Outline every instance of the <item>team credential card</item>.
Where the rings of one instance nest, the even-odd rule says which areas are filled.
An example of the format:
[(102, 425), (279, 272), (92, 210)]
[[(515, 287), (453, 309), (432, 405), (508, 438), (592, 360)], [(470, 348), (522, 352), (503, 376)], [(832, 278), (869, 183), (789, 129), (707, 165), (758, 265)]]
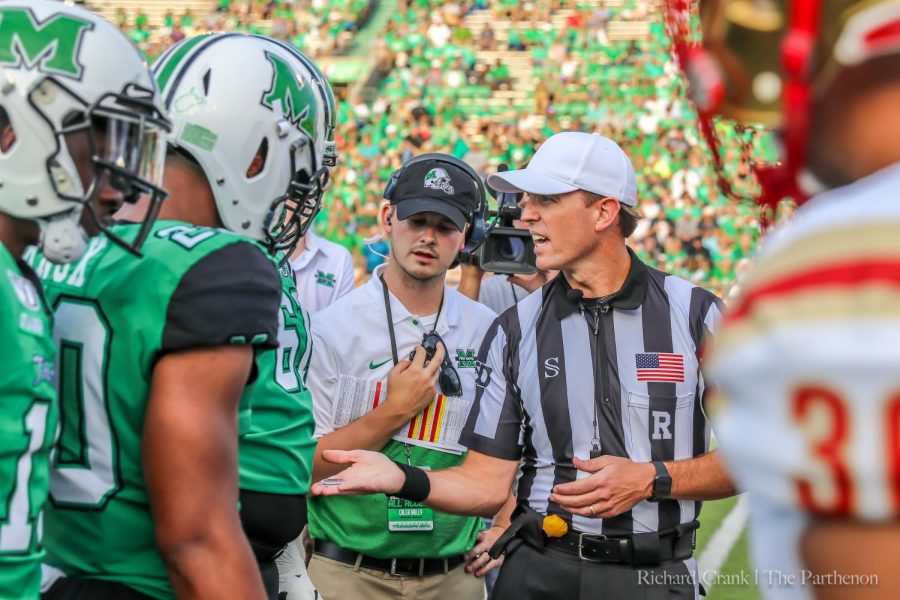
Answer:
[[(465, 399), (448, 397), (438, 394), (422, 413), (407, 423), (393, 436), (394, 440), (450, 453), (461, 454), (466, 450), (458, 441), (469, 411), (469, 404)], [(354, 421), (383, 403), (387, 397), (387, 383), (341, 375), (338, 382), (338, 395), (337, 402), (333, 404), (333, 418), (336, 429)]]

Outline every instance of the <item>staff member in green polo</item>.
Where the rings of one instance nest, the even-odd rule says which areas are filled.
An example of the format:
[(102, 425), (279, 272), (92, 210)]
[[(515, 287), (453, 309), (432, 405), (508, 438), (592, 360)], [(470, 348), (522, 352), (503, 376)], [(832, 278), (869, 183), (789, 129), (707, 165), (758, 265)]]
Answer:
[[(390, 261), (376, 270), (371, 280), (316, 314), (311, 327), (314, 351), (307, 382), (313, 396), (318, 444), (314, 465), (314, 480), (325, 479), (342, 468), (321, 460), (323, 450), (365, 447), (412, 466), (439, 469), (461, 464), (465, 450), (457, 441), (476, 394), (476, 357), (481, 341), (495, 317), (494, 312), (445, 285), (446, 272), (465, 243), (467, 233), (484, 198), (483, 185), (474, 170), (449, 155), (431, 154), (414, 158), (394, 175), (384, 195), (390, 202), (381, 208), (381, 223), (391, 240)], [(446, 514), (406, 500), (380, 494), (357, 498), (314, 498), (309, 503), (309, 525), (315, 551), (308, 571), (318, 590), (328, 599), (394, 598), (483, 600), (484, 580), (465, 571), (465, 552), (484, 553), (497, 530), (482, 534), (481, 519)], [(442, 340), (426, 365), (425, 337)], [(473, 558), (470, 569), (485, 573), (488, 555)]]

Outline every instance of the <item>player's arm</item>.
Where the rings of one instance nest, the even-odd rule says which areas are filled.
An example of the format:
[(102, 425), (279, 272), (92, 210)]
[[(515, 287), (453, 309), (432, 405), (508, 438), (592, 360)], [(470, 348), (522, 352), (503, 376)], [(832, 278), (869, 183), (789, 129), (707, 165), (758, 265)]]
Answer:
[(181, 278), (169, 301), (160, 354), (154, 367), (143, 432), (144, 469), (158, 546), (167, 567), (176, 595), (180, 598), (265, 598), (262, 582), (251, 548), (242, 529), (238, 509), (239, 464), (238, 459), (238, 424), (240, 398), (253, 373), (254, 345), (276, 348), (281, 281), (273, 263), (254, 245), (238, 241), (213, 252), (196, 262)]
[[(341, 470), (341, 466), (322, 459), (325, 450), (341, 450), (360, 449), (377, 451), (384, 447), (398, 429), (422, 411), (435, 397), (440, 365), (446, 350), (439, 345), (432, 360), (425, 366), (425, 349), (418, 346), (413, 361), (403, 361), (393, 368), (388, 376), (386, 401), (359, 419), (319, 437), (314, 459), (313, 480), (325, 478)], [(310, 370), (310, 383), (315, 403), (323, 404), (327, 395), (335, 390), (336, 385), (326, 389), (316, 383), (318, 375), (314, 362)], [(317, 429), (322, 420), (330, 420), (331, 416), (329, 411), (316, 410)], [(316, 348), (324, 348), (325, 344), (317, 344)]]
[(238, 401), (250, 374), (254, 350), (249, 346), (222, 346), (181, 351), (162, 356), (154, 370), (150, 396), (145, 417), (142, 454), (157, 543), (178, 598), (264, 598), (264, 592), (261, 577), (238, 516), (238, 430), (237, 425)]

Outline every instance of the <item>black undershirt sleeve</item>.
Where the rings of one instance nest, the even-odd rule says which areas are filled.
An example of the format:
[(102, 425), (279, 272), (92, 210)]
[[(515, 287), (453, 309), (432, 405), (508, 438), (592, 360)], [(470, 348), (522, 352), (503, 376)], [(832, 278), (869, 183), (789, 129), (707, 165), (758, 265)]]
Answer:
[(224, 247), (199, 260), (184, 274), (169, 302), (162, 339), (162, 354), (192, 348), (240, 344), (269, 348), (277, 347), (278, 312), (281, 298), (281, 280), (275, 265), (259, 248), (249, 243), (239, 242)]

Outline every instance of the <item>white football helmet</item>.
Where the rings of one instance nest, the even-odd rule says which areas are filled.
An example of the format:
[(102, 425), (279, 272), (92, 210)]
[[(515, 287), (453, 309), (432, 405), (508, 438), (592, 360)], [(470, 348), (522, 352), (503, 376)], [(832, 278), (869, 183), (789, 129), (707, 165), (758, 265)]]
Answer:
[(316, 83), (319, 88), (322, 99), (325, 112), (326, 138), (324, 156), (324, 165), (331, 167), (336, 166), (338, 156), (335, 139), (336, 121), (336, 104), (332, 88), (325, 75), (311, 59), (300, 53), (300, 58), (307, 62), (307, 65), (314, 74)]
[[(212, 188), (220, 217), (226, 228), (264, 243), (273, 254), (282, 249), (288, 256), (317, 213), (329, 173), (326, 165), (329, 114), (333, 113), (327, 102), (327, 83), (309, 59), (293, 47), (262, 36), (228, 33), (197, 36), (177, 44), (156, 61), (152, 69), (174, 128), (169, 145), (201, 166)], [(263, 164), (252, 164), (259, 154)]]
[[(98, 15), (84, 9), (49, 0), (7, 0), (0, 3), (0, 149), (0, 211), (14, 217), (38, 221), (41, 227), (40, 249), (51, 262), (72, 262), (84, 252), (86, 235), (79, 223), (85, 207), (99, 230), (107, 230), (90, 205), (105, 178), (131, 202), (144, 194), (151, 197), (152, 207), (138, 236), (127, 243), (111, 234), (110, 238), (136, 253), (146, 235), (165, 193), (161, 188), (168, 123), (157, 100), (155, 84), (139, 51), (118, 29)], [(70, 136), (85, 131), (88, 142), (73, 150)]]

